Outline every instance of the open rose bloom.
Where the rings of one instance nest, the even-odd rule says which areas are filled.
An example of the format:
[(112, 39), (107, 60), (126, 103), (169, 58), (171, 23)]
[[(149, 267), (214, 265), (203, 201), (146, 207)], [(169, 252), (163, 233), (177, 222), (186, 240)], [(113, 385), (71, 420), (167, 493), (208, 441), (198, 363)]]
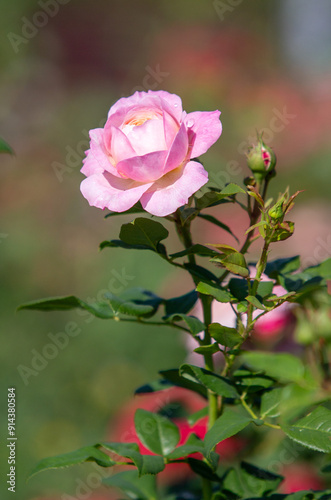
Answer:
[(200, 163), (192, 160), (204, 153), (215, 143), (221, 134), (220, 111), (186, 113), (182, 108), (181, 99), (176, 95), (161, 91), (135, 92), (131, 97), (119, 99), (111, 108), (104, 128), (90, 130), (90, 146), (81, 171), (87, 178), (81, 183), (81, 192), (92, 206), (117, 212), (123, 212), (129, 209), (140, 200), (143, 208), (148, 212), (157, 216), (167, 216), (188, 201), (189, 197), (201, 188), (208, 180), (208, 174)]

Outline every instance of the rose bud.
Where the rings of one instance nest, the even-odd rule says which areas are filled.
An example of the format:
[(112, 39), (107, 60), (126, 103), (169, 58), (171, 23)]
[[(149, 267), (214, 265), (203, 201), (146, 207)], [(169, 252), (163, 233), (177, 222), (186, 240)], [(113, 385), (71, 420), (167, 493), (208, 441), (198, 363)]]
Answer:
[(261, 137), (259, 137), (257, 145), (251, 147), (247, 155), (247, 162), (248, 166), (251, 170), (257, 183), (261, 183), (265, 177), (273, 171), (276, 165), (276, 156), (272, 149), (265, 145)]

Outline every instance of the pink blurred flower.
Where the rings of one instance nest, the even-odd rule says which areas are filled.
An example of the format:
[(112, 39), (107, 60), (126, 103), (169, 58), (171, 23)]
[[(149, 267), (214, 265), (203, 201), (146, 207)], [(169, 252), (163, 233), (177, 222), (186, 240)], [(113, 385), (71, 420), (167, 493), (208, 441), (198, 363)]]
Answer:
[[(285, 303), (273, 310), (268, 312), (255, 322), (252, 338), (260, 341), (267, 342), (277, 339), (281, 336), (292, 323), (293, 317), (291, 312), (292, 304)], [(236, 316), (229, 303), (222, 303), (214, 300), (212, 304), (212, 322), (220, 323), (221, 325), (234, 328), (236, 327)], [(273, 289), (273, 294), (279, 296), (285, 295), (287, 292), (282, 286), (276, 285)], [(193, 314), (202, 320), (203, 316), (201, 305), (199, 301), (193, 310)], [(198, 346), (195, 342), (188, 338), (187, 343), (190, 350)], [(264, 273), (261, 278), (262, 281), (271, 281)], [(254, 315), (255, 319), (262, 311), (255, 311)], [(250, 269), (251, 278), (254, 278), (255, 272)]]
[(90, 146), (81, 171), (87, 177), (81, 184), (81, 192), (92, 206), (117, 212), (128, 211), (139, 199), (144, 209), (153, 215), (162, 216), (168, 215), (187, 202), (189, 197), (202, 187), (208, 181), (208, 174), (200, 163), (192, 160), (204, 153), (214, 144), (221, 134), (220, 111), (186, 113), (182, 108), (182, 101), (177, 95), (162, 91), (137, 92), (128, 98), (121, 98), (110, 109), (105, 127), (96, 129), (90, 131)]

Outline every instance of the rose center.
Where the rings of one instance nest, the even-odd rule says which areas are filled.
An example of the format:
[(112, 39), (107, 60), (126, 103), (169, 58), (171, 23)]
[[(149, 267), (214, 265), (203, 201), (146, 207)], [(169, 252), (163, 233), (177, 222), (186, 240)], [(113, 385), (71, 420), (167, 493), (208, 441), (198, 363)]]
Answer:
[(135, 126), (139, 126), (144, 124), (147, 121), (156, 118), (160, 118), (161, 114), (156, 113), (156, 112), (145, 111), (143, 112), (137, 113), (133, 116), (127, 119), (123, 124), (123, 128), (126, 129), (127, 127), (131, 129)]

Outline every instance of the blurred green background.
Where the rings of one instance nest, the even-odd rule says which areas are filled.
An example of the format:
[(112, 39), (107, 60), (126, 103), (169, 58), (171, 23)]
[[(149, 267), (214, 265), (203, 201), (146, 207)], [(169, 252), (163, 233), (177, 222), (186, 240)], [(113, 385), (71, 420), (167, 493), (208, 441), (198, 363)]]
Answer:
[[(274, 197), (289, 184), (292, 192), (304, 188), (292, 216), (297, 226), (294, 237), (273, 250), (273, 257), (301, 253), (305, 264), (311, 265), (331, 255), (330, 206), (331, 157), (330, 144), (331, 82), (331, 5), (327, 0), (314, 3), (304, 0), (263, 1), (139, 0), (39, 0), (1, 1), (0, 96), (0, 135), (15, 149), (16, 157), (0, 156), (1, 364), (1, 470), (7, 474), (7, 450), (3, 443), (6, 433), (6, 398), (8, 386), (15, 386), (17, 394), (17, 499), (60, 498), (63, 492), (75, 496), (78, 479), (94, 468), (85, 467), (43, 474), (26, 484), (26, 478), (33, 465), (43, 457), (71, 450), (105, 438), (111, 418), (125, 401), (129, 400), (135, 387), (155, 378), (158, 370), (177, 366), (186, 356), (184, 340), (172, 329), (155, 329), (111, 323), (73, 313), (14, 312), (20, 303), (48, 296), (75, 294), (85, 300), (99, 297), (112, 284), (117, 287), (142, 286), (170, 298), (172, 288), (179, 294), (190, 289), (190, 283), (177, 275), (150, 252), (124, 252), (118, 249), (98, 251), (99, 241), (117, 237), (120, 224), (131, 219), (126, 216), (104, 220), (102, 211), (90, 207), (79, 191), (81, 160), (88, 146), (87, 131), (104, 123), (108, 109), (120, 96), (131, 95), (135, 90), (162, 89), (181, 95), (185, 111), (221, 109), (224, 134), (203, 159), (213, 183), (221, 187), (226, 182), (241, 182), (246, 170), (244, 152), (257, 130), (264, 130), (264, 138), (275, 150), (279, 159), (278, 175), (271, 190)], [(75, 322), (78, 334), (44, 366), (21, 377), (50, 341), (49, 333), (58, 334), (68, 328), (68, 322)], [(239, 234), (248, 225), (244, 216), (227, 208), (214, 209), (214, 213)], [(225, 232), (195, 225), (195, 237), (202, 242), (232, 242)], [(2, 483), (1, 499), (14, 498)], [(179, 248), (174, 237), (169, 244), (174, 250)]]

